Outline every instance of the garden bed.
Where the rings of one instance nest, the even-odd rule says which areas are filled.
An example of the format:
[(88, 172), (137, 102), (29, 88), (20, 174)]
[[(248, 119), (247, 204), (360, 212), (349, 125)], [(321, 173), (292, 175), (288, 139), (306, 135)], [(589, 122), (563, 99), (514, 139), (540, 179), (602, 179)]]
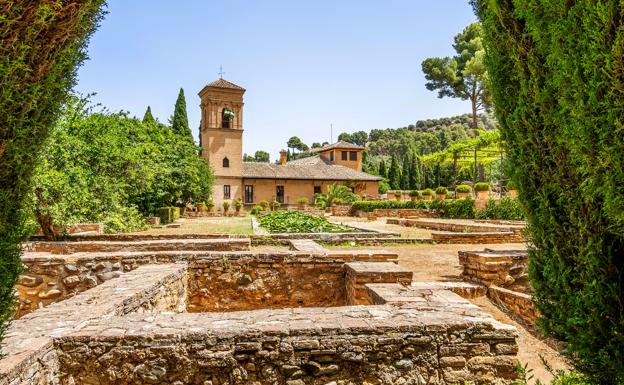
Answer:
[(263, 215), (258, 215), (257, 219), (261, 227), (271, 233), (348, 233), (360, 231), (352, 227), (329, 222), (326, 218), (312, 215), (297, 211), (291, 211), (279, 210)]

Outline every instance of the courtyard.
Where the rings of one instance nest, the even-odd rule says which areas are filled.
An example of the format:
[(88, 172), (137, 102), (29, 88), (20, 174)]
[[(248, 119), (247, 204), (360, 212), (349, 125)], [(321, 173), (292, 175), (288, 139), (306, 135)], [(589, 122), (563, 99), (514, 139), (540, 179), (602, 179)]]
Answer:
[[(323, 234), (270, 234), (258, 228), (252, 215), (224, 217), (184, 217), (169, 225), (130, 234), (78, 234), (58, 243), (33, 239), (23, 257), (27, 270), (17, 286), (22, 300), (19, 318), (9, 332), (7, 351), (13, 359), (0, 361), (0, 371), (29, 382), (41, 377), (52, 383), (184, 383), (257, 383), (322, 384), (338, 379), (368, 383), (417, 383), (439, 381), (449, 384), (476, 378), (485, 383), (509, 383), (516, 375), (516, 362), (527, 365), (535, 379), (546, 382), (553, 377), (541, 360), (556, 370), (568, 368), (552, 342), (541, 340), (530, 325), (511, 310), (487, 297), (488, 288), (465, 280), (458, 253), (463, 250), (524, 250), (523, 243), (436, 243), (432, 229), (394, 224), (393, 218), (328, 217), (328, 221), (352, 228), (353, 233)], [(478, 222), (459, 220), (432, 220), (440, 226), (480, 226)], [(154, 337), (164, 349), (154, 352)], [(345, 346), (344, 338), (362, 342)], [(387, 339), (382, 348), (373, 346), (381, 340)], [(98, 371), (105, 359), (107, 371)], [(465, 238), (465, 232), (448, 232)], [(36, 364), (36, 374), (26, 369)], [(440, 348), (451, 356), (439, 356)], [(183, 364), (185, 371), (172, 369)]]

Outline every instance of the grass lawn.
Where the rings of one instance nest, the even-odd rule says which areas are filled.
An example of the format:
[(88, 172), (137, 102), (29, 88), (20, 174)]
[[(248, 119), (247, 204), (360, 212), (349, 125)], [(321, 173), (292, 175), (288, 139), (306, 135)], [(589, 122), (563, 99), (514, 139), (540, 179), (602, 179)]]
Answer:
[(186, 218), (181, 220), (181, 226), (178, 228), (156, 228), (147, 230), (140, 233), (159, 234), (204, 234), (223, 233), (249, 235), (253, 234), (250, 215), (243, 217), (210, 217)]

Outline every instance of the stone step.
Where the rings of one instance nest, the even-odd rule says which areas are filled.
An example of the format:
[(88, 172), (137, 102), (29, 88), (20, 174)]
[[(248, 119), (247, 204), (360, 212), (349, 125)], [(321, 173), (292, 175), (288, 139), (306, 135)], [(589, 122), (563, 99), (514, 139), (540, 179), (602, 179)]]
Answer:
[(84, 252), (117, 252), (124, 251), (128, 252), (143, 251), (241, 251), (250, 249), (250, 240), (247, 238), (239, 239), (176, 239), (166, 240), (122, 241), (92, 241), (70, 242), (65, 241), (49, 242), (31, 242), (25, 246), (26, 251), (35, 252), (46, 252), (54, 254), (68, 254)]
[(289, 241), (291, 250), (313, 253), (311, 254), (321, 254), (325, 255), (328, 250), (316, 242), (312, 240), (306, 239), (294, 239)]
[(464, 233), (456, 232), (438, 232), (434, 231), (432, 234), (432, 239), (437, 242), (444, 243), (459, 243), (482, 244), (514, 243), (520, 243), (524, 242), (524, 238), (520, 233), (510, 232), (468, 232)]

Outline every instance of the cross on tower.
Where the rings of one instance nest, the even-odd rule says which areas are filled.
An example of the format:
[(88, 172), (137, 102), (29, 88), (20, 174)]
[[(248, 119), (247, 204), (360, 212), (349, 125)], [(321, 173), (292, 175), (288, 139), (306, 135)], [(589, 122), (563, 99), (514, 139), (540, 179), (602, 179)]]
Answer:
[(223, 76), (225, 73), (222, 68), (222, 66), (220, 66), (220, 72), (218, 74), (220, 77), (220, 79), (223, 79)]

